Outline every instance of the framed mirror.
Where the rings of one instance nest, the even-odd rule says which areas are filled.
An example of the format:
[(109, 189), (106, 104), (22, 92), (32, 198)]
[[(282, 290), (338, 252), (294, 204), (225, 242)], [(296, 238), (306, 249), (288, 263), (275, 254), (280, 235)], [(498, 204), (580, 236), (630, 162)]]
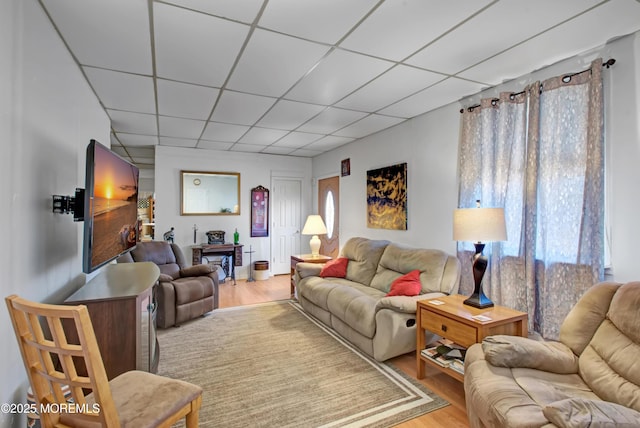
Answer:
[(181, 171), (181, 215), (240, 215), (240, 173), (223, 172)]

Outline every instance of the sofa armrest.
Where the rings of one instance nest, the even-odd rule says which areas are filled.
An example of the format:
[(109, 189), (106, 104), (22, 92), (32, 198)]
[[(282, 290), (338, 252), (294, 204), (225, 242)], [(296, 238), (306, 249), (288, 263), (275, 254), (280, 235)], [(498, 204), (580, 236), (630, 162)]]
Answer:
[(183, 277), (209, 276), (209, 274), (216, 271), (217, 266), (210, 264), (200, 264), (184, 268), (180, 270), (180, 276)]
[(482, 341), (482, 348), (486, 359), (492, 366), (511, 368), (530, 368), (560, 374), (572, 374), (578, 372), (578, 358), (569, 347), (560, 342), (534, 340), (518, 336), (496, 335), (487, 337)]
[(311, 276), (319, 276), (321, 271), (324, 266), (324, 264), (301, 262), (297, 263), (295, 268), (298, 278), (301, 279)]
[(429, 293), (428, 295), (406, 296), (394, 296), (384, 297), (379, 300), (376, 306), (376, 311), (380, 309), (390, 309), (402, 313), (415, 314), (417, 309), (417, 301), (429, 298), (444, 296), (444, 293)]
[(156, 319), (156, 324), (158, 328), (166, 328), (174, 325), (176, 317), (175, 302), (175, 292), (173, 282), (166, 282), (161, 279), (159, 283), (156, 287), (156, 293), (155, 293), (158, 305), (158, 309)]
[(615, 403), (603, 401), (578, 398), (570, 398), (557, 401), (549, 404), (542, 409), (543, 413), (545, 417), (554, 424), (562, 428), (577, 428), (588, 427), (592, 428), (601, 427), (635, 427), (640, 426), (640, 412)]

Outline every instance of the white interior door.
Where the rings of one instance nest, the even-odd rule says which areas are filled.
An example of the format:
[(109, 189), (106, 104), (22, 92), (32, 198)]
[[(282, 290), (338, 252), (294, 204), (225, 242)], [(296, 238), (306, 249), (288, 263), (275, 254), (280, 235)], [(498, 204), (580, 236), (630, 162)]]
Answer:
[(294, 254), (300, 254), (301, 210), (301, 198), (302, 180), (295, 178), (274, 178), (272, 182), (272, 191), (271, 195), (272, 211), (272, 262), (271, 271), (274, 275), (290, 273), (290, 256)]

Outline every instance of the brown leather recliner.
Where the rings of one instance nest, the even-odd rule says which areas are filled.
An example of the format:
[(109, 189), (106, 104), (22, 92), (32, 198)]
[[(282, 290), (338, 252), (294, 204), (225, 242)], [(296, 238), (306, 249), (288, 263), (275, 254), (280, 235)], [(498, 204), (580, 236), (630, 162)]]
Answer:
[(158, 310), (156, 319), (157, 327), (164, 328), (175, 326), (218, 308), (218, 287), (219, 281), (218, 277), (217, 266), (209, 264), (204, 264), (187, 267), (184, 255), (178, 245), (162, 241), (152, 241), (148, 242), (139, 242), (134, 250), (118, 258), (118, 263), (151, 261), (160, 267), (159, 285), (156, 290), (156, 296), (158, 304)]

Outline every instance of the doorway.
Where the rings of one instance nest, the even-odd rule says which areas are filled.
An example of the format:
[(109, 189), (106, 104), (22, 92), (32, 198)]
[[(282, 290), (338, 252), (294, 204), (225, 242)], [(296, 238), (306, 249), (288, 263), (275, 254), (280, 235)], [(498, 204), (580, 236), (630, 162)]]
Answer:
[(290, 273), (291, 265), (291, 255), (300, 254), (301, 208), (301, 200), (302, 178), (272, 178), (272, 185), (271, 199), (272, 205), (272, 235), (271, 239), (272, 253), (272, 261), (271, 272), (275, 275)]
[(327, 234), (320, 236), (321, 245), (320, 250), (321, 254), (330, 256), (335, 259), (339, 253), (339, 177), (337, 176), (318, 180), (318, 207), (319, 213), (323, 219), (327, 228)]

